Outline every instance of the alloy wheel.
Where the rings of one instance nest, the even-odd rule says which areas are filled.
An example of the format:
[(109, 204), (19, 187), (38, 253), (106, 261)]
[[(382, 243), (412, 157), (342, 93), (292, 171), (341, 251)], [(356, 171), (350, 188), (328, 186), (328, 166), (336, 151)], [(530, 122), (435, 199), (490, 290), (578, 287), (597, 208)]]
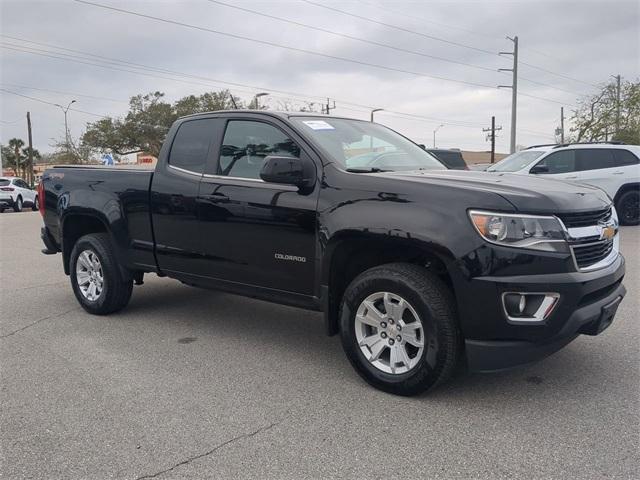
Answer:
[(388, 292), (377, 292), (365, 298), (357, 309), (355, 321), (355, 333), (359, 348), (367, 361), (377, 369), (389, 374), (405, 374), (418, 364), (424, 353), (425, 343), (423, 324), (416, 311), (407, 300), (396, 294)]
[(96, 301), (100, 296), (104, 289), (104, 279), (102, 266), (98, 257), (94, 251), (90, 250), (84, 250), (79, 254), (76, 264), (76, 281), (82, 295), (89, 301)]

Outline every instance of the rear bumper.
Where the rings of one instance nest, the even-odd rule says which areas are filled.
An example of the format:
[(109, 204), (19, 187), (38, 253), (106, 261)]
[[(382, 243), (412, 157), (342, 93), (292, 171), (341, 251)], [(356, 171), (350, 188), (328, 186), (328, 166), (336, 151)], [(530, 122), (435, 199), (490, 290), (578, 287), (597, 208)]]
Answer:
[[(612, 322), (619, 304), (627, 291), (621, 282), (625, 272), (624, 257), (620, 256), (612, 265), (598, 272), (590, 272), (589, 276), (573, 273), (548, 275), (544, 291), (561, 292), (561, 303), (551, 315), (545, 324), (524, 327), (510, 326), (513, 337), (509, 339), (466, 339), (465, 344), (467, 360), (470, 371), (485, 372), (502, 370), (534, 362), (554, 353), (572, 341), (580, 334), (597, 335), (609, 326)], [(519, 281), (512, 284), (501, 282), (497, 286), (498, 291), (510, 289), (515, 284), (520, 291), (539, 291), (541, 283), (524, 284)], [(531, 341), (523, 339), (522, 332), (531, 333)], [(535, 329), (539, 329), (536, 336)]]
[(3, 208), (13, 207), (14, 203), (14, 200), (10, 197), (0, 197), (0, 206), (5, 207)]

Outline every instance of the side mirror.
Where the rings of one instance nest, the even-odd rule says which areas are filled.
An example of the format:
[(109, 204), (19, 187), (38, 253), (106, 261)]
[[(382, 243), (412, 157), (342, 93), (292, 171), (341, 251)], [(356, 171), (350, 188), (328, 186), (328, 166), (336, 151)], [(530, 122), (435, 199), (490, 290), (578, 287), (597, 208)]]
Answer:
[(543, 165), (536, 165), (530, 169), (529, 173), (532, 174), (544, 174), (549, 172), (549, 170), (547, 166)]
[(264, 160), (260, 174), (260, 178), (266, 182), (272, 183), (294, 185), (301, 188), (308, 188), (313, 186), (315, 182), (315, 166), (311, 160), (301, 158), (282, 156), (267, 156)]

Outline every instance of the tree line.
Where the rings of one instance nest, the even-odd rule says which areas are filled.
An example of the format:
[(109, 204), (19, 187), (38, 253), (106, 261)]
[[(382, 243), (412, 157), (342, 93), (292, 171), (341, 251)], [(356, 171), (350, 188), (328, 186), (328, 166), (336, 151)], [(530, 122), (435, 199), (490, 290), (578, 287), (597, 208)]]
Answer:
[[(228, 89), (217, 92), (209, 92), (199, 96), (191, 95), (182, 98), (172, 103), (165, 101), (163, 93), (157, 92), (131, 97), (129, 112), (124, 118), (106, 118), (90, 124), (80, 140), (87, 149), (121, 155), (129, 153), (144, 152), (157, 156), (167, 132), (174, 121), (181, 116), (210, 111), (240, 108), (256, 108), (255, 96), (247, 106), (240, 98), (232, 96)], [(619, 141), (630, 144), (640, 144), (640, 80), (622, 82), (619, 103), (616, 83), (604, 85), (597, 94), (579, 99), (578, 104), (571, 117), (573, 125), (568, 136), (569, 141), (588, 142), (610, 140)], [(285, 110), (314, 111), (316, 106), (312, 103), (294, 105), (290, 103), (280, 103), (277, 108)]]
[[(174, 121), (183, 116), (210, 111), (249, 108), (257, 108), (257, 102), (255, 97), (247, 104), (226, 89), (216, 92), (209, 92), (199, 95), (189, 95), (172, 102), (166, 101), (164, 93), (158, 91), (134, 96), (130, 99), (128, 112), (122, 117), (108, 117), (87, 124), (85, 131), (76, 142), (71, 137), (55, 144), (55, 153), (43, 156), (34, 149), (34, 162), (39, 160), (54, 163), (85, 163), (100, 154), (109, 153), (117, 157), (142, 151), (157, 157), (165, 137)], [(621, 82), (619, 101), (617, 87), (614, 83), (603, 85), (597, 94), (579, 99), (578, 104), (571, 117), (573, 125), (568, 136), (569, 141), (585, 142), (613, 140), (631, 144), (640, 144), (640, 80)], [(25, 175), (27, 166), (28, 150), (23, 140), (14, 138), (1, 147), (5, 167), (11, 168), (18, 174)], [(312, 103), (293, 104), (280, 102), (278, 108), (284, 110), (314, 111), (317, 106)], [(262, 104), (261, 109), (269, 108)]]

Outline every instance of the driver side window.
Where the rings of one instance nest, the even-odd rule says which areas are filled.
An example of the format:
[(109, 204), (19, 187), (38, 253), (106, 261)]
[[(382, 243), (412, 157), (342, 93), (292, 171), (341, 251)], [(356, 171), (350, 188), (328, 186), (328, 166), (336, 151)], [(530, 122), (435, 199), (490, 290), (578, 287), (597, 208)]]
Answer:
[(272, 155), (296, 157), (300, 157), (300, 148), (279, 129), (264, 122), (231, 120), (227, 125), (220, 153), (218, 169), (218, 174), (231, 177), (258, 179), (265, 157)]
[(564, 151), (556, 152), (549, 155), (539, 162), (536, 166), (546, 166), (548, 170), (547, 174), (557, 174), (568, 173), (576, 171), (575, 162), (575, 152), (572, 150), (566, 150)]

